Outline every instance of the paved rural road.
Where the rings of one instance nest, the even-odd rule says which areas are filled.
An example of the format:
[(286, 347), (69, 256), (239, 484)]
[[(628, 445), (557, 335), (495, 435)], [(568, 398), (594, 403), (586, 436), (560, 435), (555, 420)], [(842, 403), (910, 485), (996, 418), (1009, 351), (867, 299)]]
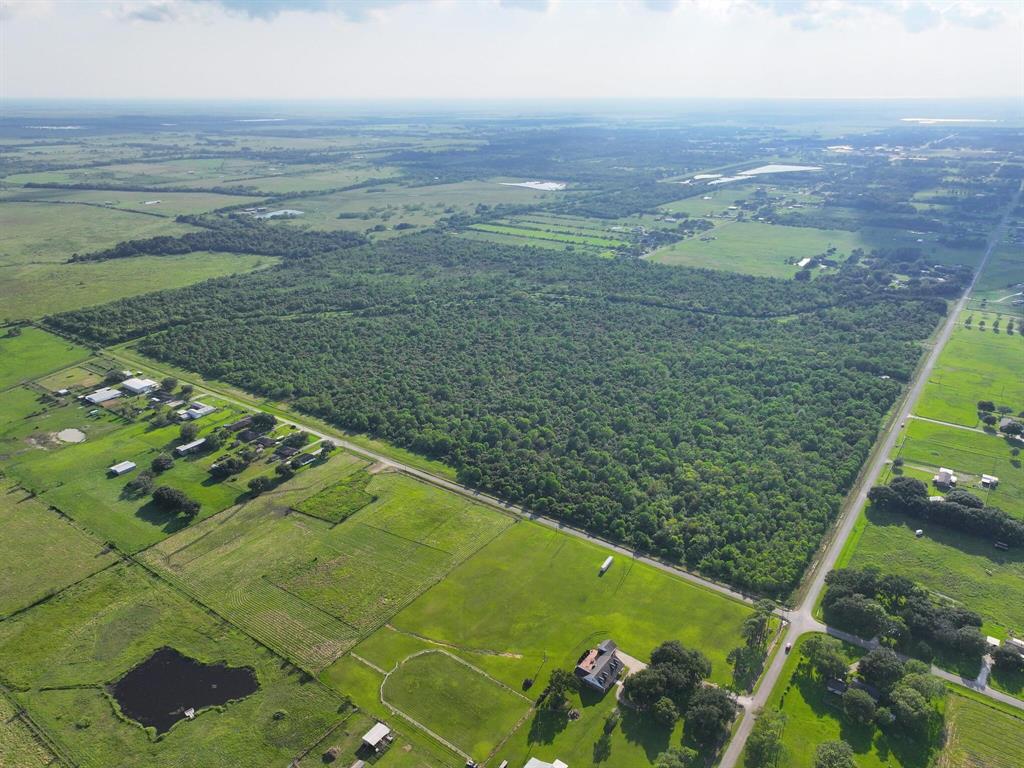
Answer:
[[(843, 508), (834, 536), (820, 560), (814, 565), (810, 582), (800, 606), (786, 615), (790, 622), (782, 639), (784, 643), (795, 643), (800, 636), (808, 632), (825, 632), (862, 646), (870, 647), (865, 641), (824, 625), (813, 617), (813, 610), (825, 586), (825, 577), (833, 568), (867, 500), (867, 493), (881, 475), (886, 466), (902, 424), (910, 415), (911, 410), (928, 380), (939, 356), (957, 326), (960, 313), (965, 307), (972, 291), (991, 254), (1001, 237), (1010, 213), (1018, 203), (1021, 193), (1019, 188), (1002, 218), (991, 234), (984, 254), (969, 285), (949, 313), (923, 363), (919, 368), (903, 396), (896, 414), (881, 438), (866, 471), (861, 474), (859, 483)], [(755, 722), (753, 713), (765, 704), (779, 678), (787, 656), (780, 652), (773, 658), (760, 683), (760, 687), (744, 708), (741, 722), (719, 764), (719, 768), (735, 768)], [(967, 685), (983, 694), (1024, 710), (1024, 702), (991, 689)], [(952, 682), (964, 684), (961, 677), (933, 667), (937, 675)]]

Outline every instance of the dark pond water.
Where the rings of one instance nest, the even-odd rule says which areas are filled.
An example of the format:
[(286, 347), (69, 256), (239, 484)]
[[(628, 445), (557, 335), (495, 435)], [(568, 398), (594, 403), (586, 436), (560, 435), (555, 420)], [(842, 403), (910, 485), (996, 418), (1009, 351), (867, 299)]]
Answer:
[(188, 657), (169, 647), (165, 647), (156, 651), (151, 657), (128, 672), (113, 686), (112, 693), (125, 715), (147, 726), (153, 726), (159, 734), (166, 732), (178, 721), (185, 718), (185, 711), (191, 708), (196, 710), (249, 696), (259, 688), (253, 668), (247, 667), (230, 667), (224, 664), (207, 665)]

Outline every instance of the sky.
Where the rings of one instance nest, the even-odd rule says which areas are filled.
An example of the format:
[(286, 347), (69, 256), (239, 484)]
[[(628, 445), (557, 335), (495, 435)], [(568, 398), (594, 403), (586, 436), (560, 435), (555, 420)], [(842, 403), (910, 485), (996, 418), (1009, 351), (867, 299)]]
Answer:
[(348, 100), (352, 99), (835, 98), (1024, 98), (1024, 0), (269, 0), (0, 0), (0, 98)]

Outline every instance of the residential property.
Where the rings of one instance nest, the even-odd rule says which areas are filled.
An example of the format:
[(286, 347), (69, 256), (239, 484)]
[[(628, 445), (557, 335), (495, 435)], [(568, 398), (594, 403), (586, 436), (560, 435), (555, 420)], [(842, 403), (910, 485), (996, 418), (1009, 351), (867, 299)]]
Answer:
[(131, 461), (123, 461), (108, 468), (108, 473), (115, 477), (123, 475), (135, 469), (137, 465)]
[(379, 752), (386, 748), (394, 740), (394, 735), (392, 731), (386, 724), (378, 722), (362, 737), (362, 744), (366, 747), (376, 752)]
[(826, 684), (826, 690), (833, 695), (841, 696), (846, 692), (849, 687), (845, 682), (837, 678), (830, 678)]
[(288, 458), (293, 456), (299, 452), (296, 448), (290, 446), (282, 445), (274, 452), (283, 458)]
[(193, 452), (206, 443), (206, 438), (199, 438), (188, 443), (175, 447), (174, 452), (176, 456), (184, 456)]
[(177, 416), (182, 420), (196, 420), (214, 412), (217, 408), (198, 402), (193, 402), (187, 408), (177, 411)]
[(579, 660), (575, 669), (576, 676), (589, 686), (601, 692), (607, 692), (617, 680), (623, 669), (622, 661), (616, 655), (617, 645), (610, 639), (606, 639), (596, 648), (588, 650)]
[(244, 428), (238, 433), (238, 439), (244, 442), (249, 442), (254, 440), (260, 435), (252, 429)]
[(999, 482), (999, 477), (990, 475), (984, 473), (981, 477), (981, 483), (982, 487), (991, 489), (996, 487)]
[(956, 486), (958, 479), (951, 469), (940, 467), (939, 472), (933, 476), (933, 484), (939, 487), (943, 487), (947, 488)]
[(302, 453), (295, 456), (291, 463), (293, 468), (299, 468), (314, 462), (316, 457), (309, 453)]
[(567, 764), (560, 760), (556, 759), (552, 762), (543, 761), (537, 758), (530, 758), (528, 762), (525, 764), (524, 768), (568, 768)]
[(276, 445), (276, 440), (267, 436), (262, 436), (257, 438), (253, 443), (263, 448), (268, 448)]
[(877, 703), (881, 697), (881, 693), (878, 689), (871, 685), (859, 680), (855, 680), (850, 683), (850, 687), (856, 689), (864, 691), (866, 693)]
[(118, 398), (122, 396), (122, 392), (108, 387), (104, 387), (95, 391), (84, 398), (89, 403), (96, 405)]
[(132, 377), (121, 382), (121, 386), (130, 393), (136, 395), (145, 394), (158, 388), (158, 383), (149, 379), (143, 379)]
[(250, 426), (253, 420), (253, 415), (248, 415), (226, 426), (229, 431), (238, 432)]

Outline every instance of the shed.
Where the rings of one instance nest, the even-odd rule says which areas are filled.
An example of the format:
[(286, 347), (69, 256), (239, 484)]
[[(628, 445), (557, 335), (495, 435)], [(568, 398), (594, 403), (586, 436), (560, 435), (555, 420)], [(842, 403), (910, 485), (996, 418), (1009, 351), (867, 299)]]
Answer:
[(524, 767), (525, 768), (568, 768), (568, 765), (561, 760), (557, 759), (550, 763), (536, 758), (531, 757)]
[(121, 382), (122, 387), (134, 395), (144, 394), (157, 389), (157, 382), (149, 379), (144, 379), (132, 377)]
[(826, 686), (827, 691), (835, 695), (843, 695), (849, 687), (845, 682), (837, 678), (832, 678), (827, 681)]
[(362, 744), (376, 751), (389, 742), (392, 737), (392, 731), (386, 724), (378, 722), (362, 737)]
[(118, 390), (107, 387), (104, 387), (86, 396), (85, 400), (90, 403), (96, 405), (103, 403), (116, 398), (121, 397), (122, 393)]
[(120, 476), (135, 469), (137, 465), (131, 461), (124, 461), (108, 467), (108, 472), (113, 476)]
[(177, 446), (174, 450), (175, 455), (180, 456), (186, 455), (194, 451), (201, 446), (206, 443), (206, 438), (199, 438), (197, 439), (185, 444)]
[(297, 455), (293, 458), (291, 463), (294, 468), (302, 467), (314, 462), (316, 457), (309, 453), (302, 453)]
[(992, 636), (986, 636), (986, 645), (993, 648), (997, 648), (1001, 646), (1001, 642), (999, 639)]
[(995, 488), (999, 482), (999, 478), (996, 476), (985, 474), (981, 475), (981, 486), (988, 488)]
[(608, 556), (605, 560), (601, 566), (599, 571), (599, 575), (606, 573), (611, 566), (613, 562), (613, 556)]

